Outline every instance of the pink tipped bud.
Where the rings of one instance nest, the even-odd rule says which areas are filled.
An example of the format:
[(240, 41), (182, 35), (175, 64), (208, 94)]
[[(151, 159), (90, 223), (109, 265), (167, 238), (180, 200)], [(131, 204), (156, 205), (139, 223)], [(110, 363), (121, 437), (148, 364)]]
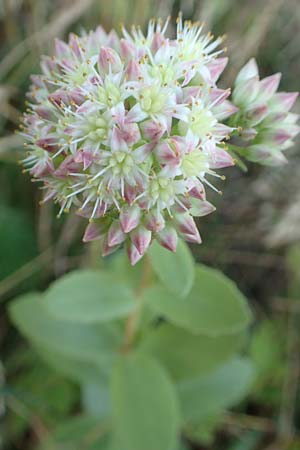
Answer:
[(42, 118), (48, 120), (52, 120), (56, 117), (55, 116), (51, 110), (49, 108), (41, 106), (39, 106), (34, 108), (35, 112)]
[(78, 36), (73, 33), (70, 33), (69, 38), (69, 45), (71, 49), (72, 49), (78, 59), (81, 59), (82, 52), (79, 45), (79, 40)]
[(141, 216), (140, 208), (136, 205), (129, 207), (125, 207), (121, 210), (119, 220), (120, 218), (120, 224), (122, 229), (124, 233), (128, 233), (138, 226), (140, 219), (140, 214)]
[(57, 150), (58, 147), (56, 143), (55, 144), (55, 139), (51, 138), (41, 138), (36, 141), (36, 145), (37, 145), (50, 153), (52, 153)]
[(129, 242), (127, 246), (127, 251), (128, 257), (132, 266), (134, 265), (141, 259), (143, 255), (140, 254), (136, 248), (133, 243)]
[(69, 92), (69, 97), (70, 95), (71, 102), (73, 102), (77, 105), (81, 105), (85, 99), (85, 97), (82, 92), (79, 88), (75, 88), (77, 89), (74, 89)]
[(151, 46), (151, 50), (155, 53), (160, 49), (165, 42), (166, 40), (165, 36), (160, 32), (155, 32)]
[(192, 202), (191, 211), (190, 211), (193, 216), (198, 217), (202, 217), (207, 215), (215, 211), (217, 209), (210, 202), (197, 199), (193, 199)]
[(92, 163), (96, 158), (93, 153), (93, 152), (89, 150), (81, 149), (82, 150), (78, 150), (74, 157), (74, 161), (77, 163), (83, 163), (83, 169), (86, 170)]
[(181, 237), (186, 241), (191, 243), (200, 244), (202, 242), (200, 234), (199, 233), (197, 229), (197, 232), (193, 234), (180, 233)]
[(240, 71), (237, 76), (235, 83), (236, 85), (249, 79), (258, 76), (258, 67), (256, 62), (254, 58), (253, 58), (249, 60), (249, 61)]
[(165, 221), (163, 216), (161, 212), (156, 210), (153, 210), (148, 213), (146, 217), (146, 228), (151, 231), (154, 232), (160, 232), (165, 226)]
[(260, 91), (260, 100), (265, 101), (269, 100), (275, 93), (277, 91), (281, 78), (281, 73), (277, 73), (277, 74), (272, 75), (261, 80), (259, 84), (260, 84), (259, 93)]
[(158, 141), (163, 135), (166, 131), (166, 127), (161, 123), (157, 121), (153, 120), (149, 120), (142, 123), (141, 123), (140, 127), (144, 138), (151, 141)]
[(247, 119), (250, 126), (254, 126), (261, 122), (267, 115), (268, 113), (268, 108), (266, 104), (262, 104), (254, 107), (247, 111)]
[(100, 228), (97, 224), (92, 222), (93, 223), (89, 223), (85, 230), (85, 232), (83, 238), (83, 242), (88, 242), (100, 239), (102, 235)]
[(254, 145), (248, 148), (247, 159), (254, 162), (258, 162), (266, 165), (275, 166), (279, 166), (285, 164), (287, 161), (284, 155), (277, 149), (272, 148), (269, 146), (260, 144), (258, 145)]
[(106, 47), (101, 47), (98, 60), (98, 65), (100, 73), (108, 74), (110, 70), (114, 73), (120, 71), (122, 68), (122, 64), (121, 60), (119, 56), (112, 48)]
[(113, 221), (108, 231), (107, 240), (108, 245), (111, 247), (115, 246), (122, 243), (125, 239), (125, 235), (121, 228), (120, 223), (118, 220), (114, 220), (116, 221)]
[(233, 100), (235, 104), (240, 105), (248, 105), (255, 100), (258, 94), (259, 90), (259, 80), (258, 76), (254, 76), (254, 77), (247, 79), (246, 80), (242, 82), (237, 84), (233, 92)]
[(120, 41), (120, 46), (121, 54), (122, 58), (126, 59), (127, 61), (134, 56), (136, 49), (136, 48), (133, 43), (123, 38)]
[(131, 238), (132, 242), (140, 254), (141, 256), (145, 253), (151, 242), (152, 233), (143, 226), (140, 226), (134, 230), (131, 234)]
[(130, 60), (125, 70), (125, 75), (128, 81), (137, 81), (142, 74), (141, 75), (141, 70), (140, 66), (134, 59)]
[(110, 246), (108, 245), (107, 236), (103, 238), (101, 245), (101, 252), (102, 256), (107, 256), (111, 254), (117, 250), (120, 246), (118, 245), (114, 246)]
[(194, 198), (197, 198), (201, 200), (205, 200), (206, 199), (206, 195), (205, 190), (203, 184), (199, 181), (195, 182), (194, 182), (189, 191), (189, 195)]
[(276, 129), (268, 132), (263, 133), (263, 137), (264, 141), (269, 142), (270, 142), (276, 145), (281, 146), (287, 141), (292, 138), (291, 134), (290, 134), (284, 129)]
[(177, 143), (175, 139), (172, 139), (170, 145), (169, 142), (163, 142), (156, 146), (155, 152), (159, 162), (165, 165), (172, 166), (176, 166), (180, 164), (181, 160), (181, 154), (178, 143)]
[(136, 193), (136, 189), (128, 184), (126, 184), (124, 190), (124, 195), (126, 202), (130, 205), (132, 205), (136, 197), (137, 191)]
[(218, 169), (233, 166), (234, 164), (234, 160), (230, 154), (228, 152), (221, 148), (216, 146), (215, 148), (211, 150), (211, 152), (209, 162), (210, 168), (214, 169)]
[(60, 106), (64, 104), (67, 105), (71, 102), (70, 101), (68, 94), (65, 91), (61, 90), (57, 90), (57, 91), (49, 95), (48, 98), (50, 101), (58, 106)]
[(108, 47), (109, 47), (118, 51), (119, 51), (119, 46), (120, 40), (118, 35), (115, 30), (112, 30), (108, 33), (107, 38), (107, 43)]
[(246, 141), (250, 141), (254, 139), (257, 135), (257, 132), (255, 128), (245, 128), (244, 130), (243, 128), (240, 134), (241, 138)]
[(30, 78), (33, 85), (39, 88), (43, 88), (44, 87), (44, 83), (41, 77), (42, 76), (36, 75), (31, 75)]
[(66, 57), (70, 55), (70, 48), (66, 43), (61, 40), (56, 38), (54, 42), (55, 49), (55, 53), (58, 58), (61, 58)]
[(219, 120), (223, 120), (227, 118), (236, 113), (239, 109), (239, 108), (234, 105), (229, 101), (228, 100), (224, 100), (224, 102), (223, 102), (215, 108), (215, 110), (218, 116)]
[(228, 58), (226, 57), (222, 58), (218, 58), (213, 60), (208, 64), (208, 68), (210, 73), (211, 80), (214, 84), (216, 82), (224, 70), (228, 62)]
[(173, 252), (175, 252), (177, 247), (178, 238), (176, 230), (172, 227), (166, 226), (163, 230), (158, 233), (157, 238), (158, 242), (165, 248)]
[(80, 164), (75, 162), (74, 158), (70, 155), (61, 163), (55, 171), (54, 174), (57, 177), (64, 177), (68, 176), (71, 172), (76, 172), (80, 171)]
[(282, 111), (286, 111), (286, 112), (290, 110), (294, 104), (298, 96), (298, 92), (290, 92), (288, 93), (284, 92), (280, 92), (275, 94), (274, 95), (269, 103), (277, 109)]
[(197, 231), (197, 227), (192, 216), (187, 213), (183, 213), (185, 214), (179, 214), (175, 216), (175, 220), (177, 224), (179, 231), (183, 233), (194, 235)]

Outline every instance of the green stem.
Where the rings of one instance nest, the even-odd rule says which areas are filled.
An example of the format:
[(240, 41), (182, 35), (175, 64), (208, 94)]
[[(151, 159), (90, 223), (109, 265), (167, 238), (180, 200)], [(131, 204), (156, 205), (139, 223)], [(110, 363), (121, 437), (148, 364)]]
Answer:
[(128, 316), (125, 326), (125, 331), (123, 343), (121, 350), (124, 354), (131, 350), (136, 334), (138, 327), (139, 320), (141, 315), (143, 303), (142, 299), (144, 290), (149, 286), (151, 280), (152, 270), (151, 264), (149, 259), (147, 255), (145, 255), (143, 263), (143, 270), (140, 283), (136, 291), (137, 305), (136, 309)]

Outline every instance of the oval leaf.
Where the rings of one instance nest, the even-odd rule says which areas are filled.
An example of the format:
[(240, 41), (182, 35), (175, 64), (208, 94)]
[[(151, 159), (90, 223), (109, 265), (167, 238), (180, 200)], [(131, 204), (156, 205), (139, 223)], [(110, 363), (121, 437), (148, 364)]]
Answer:
[(32, 293), (20, 297), (11, 303), (10, 308), (10, 314), (14, 323), (25, 337), (38, 347), (47, 348), (51, 353), (56, 352), (67, 357), (79, 360), (92, 361), (99, 361), (108, 358), (117, 351), (122, 341), (122, 337), (118, 329), (111, 324), (104, 324), (100, 326), (94, 325), (78, 324), (53, 318), (46, 309), (41, 295), (36, 293)]
[(73, 272), (54, 282), (47, 291), (45, 295), (46, 306), (49, 312), (54, 316), (63, 320), (81, 323), (103, 322), (126, 316), (136, 307), (136, 302), (132, 289), (124, 282), (117, 279), (111, 274), (103, 271), (89, 270), (82, 270)]
[(183, 299), (177, 296), (172, 295), (169, 291), (158, 285), (148, 289), (145, 293), (145, 297), (150, 307), (173, 323), (197, 334), (204, 334), (208, 336), (217, 336), (236, 333), (246, 328), (251, 319), (251, 314), (245, 297), (231, 280), (218, 271), (201, 265), (197, 265), (194, 285), (187, 297)]
[(179, 296), (183, 297), (187, 295), (191, 289), (194, 281), (195, 271), (195, 266), (193, 258), (189, 248), (185, 242), (180, 239), (177, 245), (177, 249), (175, 253), (173, 253), (160, 246), (157, 242), (154, 242), (148, 252), (154, 270), (159, 279), (169, 291)]
[(212, 416), (213, 414), (220, 413), (225, 409), (232, 406), (241, 400), (248, 392), (251, 386), (254, 374), (253, 367), (249, 360), (241, 358), (237, 358), (232, 360), (208, 375), (196, 377), (189, 380), (185, 380), (177, 385), (184, 418), (186, 422), (197, 422), (205, 417)]
[(181, 328), (176, 327), (170, 324), (162, 324), (147, 335), (140, 345), (140, 350), (154, 357), (163, 365), (174, 379), (178, 380), (209, 372), (225, 362), (228, 359), (240, 348), (244, 340), (244, 333), (233, 334), (217, 337), (211, 337), (203, 335), (195, 335)]
[(118, 440), (122, 443), (122, 450), (155, 450), (159, 449), (170, 450), (176, 447), (176, 441), (179, 425), (179, 410), (175, 391), (164, 370), (153, 360), (142, 355), (133, 355), (120, 358), (113, 373), (111, 390), (113, 413)]

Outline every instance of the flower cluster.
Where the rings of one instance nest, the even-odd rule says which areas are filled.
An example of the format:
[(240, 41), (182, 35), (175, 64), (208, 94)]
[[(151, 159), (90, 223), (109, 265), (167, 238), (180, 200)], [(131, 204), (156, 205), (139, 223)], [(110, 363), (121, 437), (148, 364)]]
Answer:
[[(246, 134), (254, 134), (251, 159), (267, 159), (269, 155), (262, 157), (259, 149), (265, 142), (283, 140), (275, 125), (280, 105), (291, 106), (290, 97), (275, 97), (277, 77), (260, 81), (253, 73), (255, 66), (253, 62), (241, 71), (236, 83), (234, 98), (241, 111), (229, 100), (230, 90), (219, 89), (216, 84), (227, 63), (227, 58), (218, 56), (224, 51), (219, 48), (223, 38), (214, 39), (211, 34), (203, 34), (201, 24), (182, 21), (179, 15), (175, 39), (166, 38), (168, 22), (150, 21), (146, 36), (136, 27), (130, 35), (124, 28), (122, 39), (113, 31), (107, 35), (101, 27), (80, 37), (71, 33), (68, 44), (56, 39), (54, 57), (44, 57), (41, 64), (42, 75), (32, 76), (29, 109), (24, 116), (23, 133), (27, 140), (28, 155), (24, 160), (25, 166), (32, 176), (44, 183), (44, 201), (53, 198), (60, 206), (60, 214), (73, 208), (89, 221), (83, 241), (100, 239), (103, 256), (109, 254), (125, 243), (131, 263), (135, 264), (143, 255), (154, 238), (170, 251), (175, 251), (178, 235), (189, 242), (199, 243), (201, 239), (193, 218), (211, 213), (215, 208), (206, 199), (205, 186), (216, 189), (212, 181), (213, 177), (224, 178), (215, 171), (234, 164), (234, 159), (227, 150), (226, 142), (237, 130), (239, 124), (229, 125), (224, 122), (231, 116), (247, 120)], [(294, 135), (294, 116), (289, 114), (284, 119), (289, 128), (288, 135)], [(250, 100), (247, 93), (251, 79), (257, 87)]]
[(296, 123), (300, 115), (289, 112), (298, 96), (298, 92), (276, 92), (282, 75), (278, 73), (260, 80), (257, 65), (253, 58), (241, 69), (236, 79), (233, 94), (233, 102), (240, 109), (233, 119), (242, 129), (241, 134), (242, 142), (238, 142), (242, 147), (242, 153), (248, 160), (261, 163), (267, 165), (279, 165), (287, 161), (282, 152), (293, 145), (292, 139), (299, 133), (300, 128)]

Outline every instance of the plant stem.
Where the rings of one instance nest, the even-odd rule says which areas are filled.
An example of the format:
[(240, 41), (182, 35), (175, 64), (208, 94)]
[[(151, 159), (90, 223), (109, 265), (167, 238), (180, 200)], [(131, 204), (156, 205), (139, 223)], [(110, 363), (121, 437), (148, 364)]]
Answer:
[(147, 255), (145, 255), (143, 263), (143, 269), (141, 279), (136, 291), (137, 305), (136, 309), (128, 316), (125, 326), (125, 331), (123, 344), (121, 350), (123, 353), (127, 353), (132, 347), (136, 333), (140, 316), (141, 314), (143, 302), (142, 303), (142, 298), (144, 290), (146, 289), (150, 282), (152, 273), (152, 269), (150, 261)]

